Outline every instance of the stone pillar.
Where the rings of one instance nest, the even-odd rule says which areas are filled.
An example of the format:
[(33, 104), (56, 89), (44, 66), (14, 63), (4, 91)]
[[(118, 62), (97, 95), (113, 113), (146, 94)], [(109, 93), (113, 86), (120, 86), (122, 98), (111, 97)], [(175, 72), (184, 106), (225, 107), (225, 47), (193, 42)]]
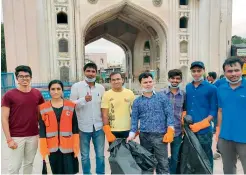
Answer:
[(197, 60), (203, 61), (205, 65), (206, 68), (208, 64), (208, 63), (210, 48), (209, 50), (210, 38), (210, 6), (211, 0), (200, 0), (199, 9), (199, 39), (200, 43), (199, 44), (199, 57)]

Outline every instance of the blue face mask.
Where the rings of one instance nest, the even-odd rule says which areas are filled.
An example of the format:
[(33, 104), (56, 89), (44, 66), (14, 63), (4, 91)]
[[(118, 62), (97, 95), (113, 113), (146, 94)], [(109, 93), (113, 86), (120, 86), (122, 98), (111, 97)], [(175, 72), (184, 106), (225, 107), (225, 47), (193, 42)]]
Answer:
[(226, 81), (230, 83), (231, 84), (236, 84), (240, 82), (241, 80), (242, 82), (242, 78), (241, 76), (238, 80), (233, 82), (226, 78)]
[(96, 80), (96, 78), (91, 78), (85, 77), (85, 80), (90, 83), (97, 81)]
[(197, 80), (196, 81), (193, 77), (193, 81), (195, 82), (199, 82), (204, 80), (204, 77), (202, 76)]
[(180, 88), (180, 84), (179, 82), (178, 86), (173, 86), (169, 81), (168, 83), (168, 87), (175, 89), (176, 89)]

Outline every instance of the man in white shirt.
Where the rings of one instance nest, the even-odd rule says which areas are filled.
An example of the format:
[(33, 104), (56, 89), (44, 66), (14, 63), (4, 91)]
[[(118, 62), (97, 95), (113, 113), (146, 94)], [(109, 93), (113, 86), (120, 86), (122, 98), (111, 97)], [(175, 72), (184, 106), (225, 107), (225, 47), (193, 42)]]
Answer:
[(105, 137), (104, 133), (102, 129), (103, 125), (101, 111), (101, 100), (102, 96), (105, 91), (105, 89), (102, 85), (95, 83), (97, 72), (97, 65), (93, 63), (89, 63), (84, 66), (84, 70), (85, 80), (76, 83), (72, 86), (71, 91), (70, 99), (76, 103), (76, 112), (78, 119), (78, 123), (80, 131), (80, 144), (81, 158), (83, 174), (91, 174), (90, 155), (90, 144), (91, 138), (94, 145), (96, 156), (96, 174), (104, 174), (105, 170), (104, 151)]

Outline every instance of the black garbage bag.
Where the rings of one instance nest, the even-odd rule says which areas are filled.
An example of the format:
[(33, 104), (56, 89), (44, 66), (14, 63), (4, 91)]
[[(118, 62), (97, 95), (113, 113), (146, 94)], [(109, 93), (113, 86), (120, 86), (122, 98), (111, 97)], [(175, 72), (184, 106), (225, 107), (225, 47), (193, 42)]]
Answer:
[(134, 159), (129, 149), (130, 148), (125, 145), (127, 144), (125, 139), (116, 139), (110, 146), (108, 150), (109, 151), (110, 151), (109, 163), (111, 168), (111, 174), (141, 174), (142, 172), (141, 168), (138, 165)]
[(46, 161), (44, 159), (43, 162), (42, 174), (47, 174), (47, 168)]
[(156, 167), (157, 163), (158, 163), (153, 154), (152, 154), (139, 144), (133, 141), (131, 141), (125, 146), (129, 147), (129, 149), (134, 159), (140, 168), (144, 171), (150, 172)]
[(177, 170), (177, 174), (212, 174), (212, 170), (210, 164), (210, 162), (199, 141), (194, 133), (190, 130), (189, 125), (193, 123), (192, 121), (192, 117), (188, 115), (184, 117), (184, 137), (181, 146), (179, 154), (179, 157)]

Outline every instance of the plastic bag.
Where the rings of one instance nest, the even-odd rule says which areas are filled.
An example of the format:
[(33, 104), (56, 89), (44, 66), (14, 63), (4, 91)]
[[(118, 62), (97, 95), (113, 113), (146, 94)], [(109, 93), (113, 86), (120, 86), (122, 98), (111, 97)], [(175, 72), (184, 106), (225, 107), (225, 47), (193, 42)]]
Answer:
[(199, 141), (194, 133), (190, 130), (189, 125), (192, 124), (192, 117), (187, 115), (184, 119), (184, 136), (183, 141), (180, 148), (178, 164), (177, 170), (177, 174), (212, 174), (212, 170), (210, 164), (210, 162)]
[(127, 144), (125, 139), (116, 139), (110, 146), (108, 150), (109, 151), (110, 151), (109, 163), (111, 168), (111, 174), (141, 174), (142, 172), (141, 168), (138, 165), (134, 159), (129, 149), (130, 148), (125, 145)]

